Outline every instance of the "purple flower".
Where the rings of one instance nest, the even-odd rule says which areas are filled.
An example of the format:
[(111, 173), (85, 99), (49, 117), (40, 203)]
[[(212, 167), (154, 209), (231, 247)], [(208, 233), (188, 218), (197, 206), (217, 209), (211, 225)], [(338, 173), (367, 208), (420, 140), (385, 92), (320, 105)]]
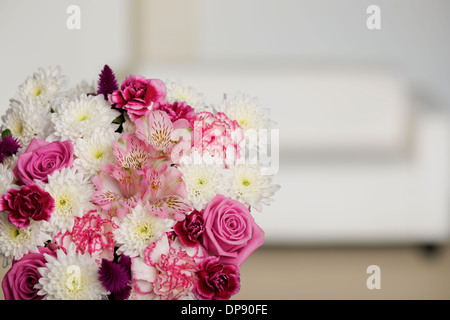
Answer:
[(3, 163), (3, 160), (8, 156), (15, 154), (19, 150), (20, 146), (19, 142), (14, 138), (11, 136), (6, 136), (0, 143), (0, 163)]
[(103, 94), (106, 101), (107, 99), (108, 101), (108, 95), (113, 93), (114, 91), (118, 90), (118, 87), (116, 79), (114, 73), (108, 65), (105, 65), (102, 71), (99, 76), (98, 85), (98, 89), (97, 94)]
[(125, 255), (121, 255), (121, 256), (118, 262), (110, 261), (103, 258), (99, 272), (99, 279), (102, 283), (103, 287), (111, 293), (109, 299), (112, 300), (127, 300), (131, 292), (131, 259)]

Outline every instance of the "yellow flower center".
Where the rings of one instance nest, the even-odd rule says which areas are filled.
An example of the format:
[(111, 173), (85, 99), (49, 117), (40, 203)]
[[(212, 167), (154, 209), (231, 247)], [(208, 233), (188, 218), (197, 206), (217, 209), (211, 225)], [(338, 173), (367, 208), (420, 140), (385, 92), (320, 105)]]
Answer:
[(94, 157), (97, 159), (99, 159), (105, 154), (101, 151), (97, 151), (94, 153)]
[(77, 121), (81, 122), (87, 119), (89, 117), (85, 114), (80, 115), (77, 119)]
[(42, 93), (42, 89), (43, 88), (37, 87), (33, 89), (31, 93), (31, 95), (36, 97), (40, 95)]
[(73, 292), (74, 291), (78, 291), (81, 287), (81, 272), (79, 266), (75, 265), (71, 265), (67, 267), (67, 274), (69, 275), (66, 280), (66, 285), (69, 290)]

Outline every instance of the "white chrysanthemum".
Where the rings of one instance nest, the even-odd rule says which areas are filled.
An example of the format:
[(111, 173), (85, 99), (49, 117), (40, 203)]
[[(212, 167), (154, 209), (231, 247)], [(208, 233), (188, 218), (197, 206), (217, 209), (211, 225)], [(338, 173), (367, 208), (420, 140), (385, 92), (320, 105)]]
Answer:
[(50, 134), (52, 129), (50, 109), (42, 106), (40, 102), (31, 100), (31, 97), (26, 100), (16, 100), (14, 99), (10, 100), (10, 107), (2, 118), (5, 127), (11, 131), (12, 136), (18, 140), (21, 146), (27, 146), (33, 138), (44, 139)]
[(167, 90), (166, 97), (166, 102), (172, 103), (178, 101), (184, 101), (190, 106), (195, 109), (196, 112), (205, 111), (212, 112), (212, 109), (206, 105), (205, 98), (204, 94), (201, 93), (191, 87), (182, 85), (180, 81), (173, 81), (167, 80), (164, 82)]
[(72, 100), (65, 100), (59, 105), (55, 107), (55, 113), (51, 114), (51, 119), (55, 127), (55, 140), (65, 140), (69, 139), (73, 141), (79, 138), (88, 137), (91, 135), (95, 128), (100, 128), (113, 127), (115, 131), (118, 127), (117, 123), (112, 125), (112, 121), (120, 115), (119, 111), (111, 109), (111, 105), (103, 97), (103, 95), (93, 96), (88, 96), (83, 94)]
[(61, 74), (61, 69), (58, 65), (57, 67), (47, 68), (48, 69), (39, 68), (37, 72), (27, 78), (19, 87), (17, 95), (17, 99), (21, 99), (25, 100), (30, 97), (33, 101), (37, 101), (45, 105), (55, 100), (61, 92), (67, 81), (67, 78)]
[(88, 81), (83, 80), (82, 81), (73, 87), (71, 88), (64, 94), (67, 99), (71, 100), (75, 99), (81, 95), (85, 95), (95, 93), (97, 92), (96, 86), (93, 80), (91, 83), (86, 82)]
[(276, 191), (280, 190), (280, 186), (272, 183), (272, 176), (267, 175), (263, 175), (260, 165), (241, 164), (243, 165), (235, 165), (230, 168), (232, 172), (232, 187), (231, 185), (232, 198), (254, 208), (258, 211), (262, 210), (261, 204), (268, 205), (273, 201), (272, 197)]
[(232, 120), (236, 120), (245, 131), (251, 129), (257, 130), (262, 129), (267, 129), (270, 127), (271, 123), (269, 119), (268, 109), (262, 108), (259, 105), (258, 98), (253, 98), (248, 95), (238, 92), (232, 97), (225, 96), (224, 100), (219, 105), (217, 109), (225, 114)]
[(205, 163), (199, 164), (195, 163), (189, 164), (181, 164), (178, 168), (183, 174), (182, 178), (186, 186), (187, 196), (186, 200), (189, 201), (194, 208), (199, 211), (204, 209), (208, 202), (210, 202), (218, 193), (226, 196), (229, 194), (230, 182), (229, 176), (227, 170), (223, 168), (223, 165), (217, 164)]
[(114, 163), (115, 160), (113, 152), (112, 143), (118, 140), (121, 135), (110, 128), (96, 128), (91, 135), (81, 139), (77, 139), (74, 144), (74, 153), (77, 157), (74, 161), (74, 167), (80, 171), (88, 175), (95, 175), (105, 163)]
[(3, 162), (3, 166), (9, 169), (12, 169), (16, 167), (19, 155), (23, 153), (26, 149), (27, 148), (21, 147), (18, 151), (18, 152), (12, 155), (10, 155), (4, 158)]
[(123, 130), (122, 133), (135, 133), (136, 129), (136, 125), (135, 124), (130, 118), (127, 114), (127, 113), (122, 114), (124, 115), (125, 122), (122, 125)]
[(0, 212), (0, 257), (3, 257), (3, 266), (4, 268), (11, 263), (13, 259), (18, 260), (22, 258), (26, 254), (30, 252), (38, 252), (38, 247), (43, 247), (46, 241), (51, 240), (50, 236), (42, 231), (41, 228), (42, 222), (38, 221), (30, 220), (30, 224), (28, 227), (20, 229), (8, 221), (8, 212)]
[(10, 189), (15, 187), (15, 184), (16, 180), (11, 168), (4, 164), (0, 164), (0, 196), (4, 194)]
[(80, 217), (89, 210), (94, 209), (93, 205), (90, 201), (95, 190), (94, 186), (82, 173), (76, 172), (76, 168), (65, 168), (60, 171), (56, 171), (51, 175), (48, 176), (48, 183), (37, 182), (43, 189), (51, 195), (55, 202), (55, 208), (48, 222), (43, 222), (43, 228), (53, 236), (60, 232), (72, 231), (75, 217)]
[(131, 257), (143, 256), (143, 252), (151, 243), (156, 241), (166, 232), (172, 231), (172, 227), (177, 223), (171, 219), (165, 219), (157, 217), (150, 213), (149, 209), (139, 203), (136, 207), (131, 210), (119, 223), (119, 228), (113, 231), (115, 237), (116, 243), (119, 247), (117, 251), (120, 255), (122, 253)]
[(76, 253), (75, 245), (71, 244), (67, 250), (67, 254), (61, 249), (57, 250), (56, 257), (46, 254), (44, 255), (47, 262), (45, 267), (37, 268), (42, 277), (39, 279), (39, 283), (35, 285), (35, 289), (40, 289), (37, 295), (43, 295), (45, 300), (102, 300), (107, 299), (108, 293), (101, 283), (99, 279), (98, 269), (99, 267), (94, 258), (87, 254)]

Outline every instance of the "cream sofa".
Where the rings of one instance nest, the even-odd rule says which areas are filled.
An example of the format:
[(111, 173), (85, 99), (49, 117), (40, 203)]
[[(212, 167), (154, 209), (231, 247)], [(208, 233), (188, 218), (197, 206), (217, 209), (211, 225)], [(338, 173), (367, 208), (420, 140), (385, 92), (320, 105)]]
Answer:
[(450, 150), (449, 119), (446, 113), (420, 104), (413, 99), (408, 87), (399, 75), (384, 68), (363, 68), (294, 67), (289, 64), (268, 65), (255, 63), (239, 64), (202, 63), (185, 66), (139, 66), (139, 72), (150, 77), (178, 80), (203, 92), (211, 103), (219, 102), (224, 92), (242, 91), (258, 97), (262, 106), (271, 109), (271, 118), (276, 121), (280, 136), (280, 162), (279, 171), (274, 181), (282, 186), (271, 206), (264, 207), (262, 213), (255, 212), (255, 218), (266, 232), (266, 244), (397, 244), (401, 243), (438, 244), (447, 241), (450, 234), (449, 205)]

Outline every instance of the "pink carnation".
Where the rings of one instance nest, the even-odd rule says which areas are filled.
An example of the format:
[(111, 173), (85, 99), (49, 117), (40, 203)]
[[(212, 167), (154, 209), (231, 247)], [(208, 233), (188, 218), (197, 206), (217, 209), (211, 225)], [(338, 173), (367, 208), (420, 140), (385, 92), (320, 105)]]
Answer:
[(155, 110), (159, 110), (163, 111), (167, 113), (171, 121), (174, 122), (180, 119), (186, 119), (189, 123), (193, 124), (196, 117), (196, 114), (193, 108), (183, 101), (176, 101), (171, 104), (161, 104), (152, 109)]
[(157, 104), (165, 102), (166, 88), (163, 82), (158, 79), (147, 79), (141, 76), (129, 75), (122, 84), (120, 89), (113, 92), (109, 99), (112, 104), (115, 104), (115, 107), (121, 109), (125, 109), (133, 120), (142, 116), (148, 113), (148, 108), (152, 103)]
[(77, 252), (80, 252), (81, 254), (88, 253), (95, 258), (99, 264), (102, 259), (113, 260), (114, 256), (114, 248), (115, 244), (113, 232), (113, 229), (117, 227), (112, 220), (110, 215), (102, 212), (98, 213), (96, 210), (92, 210), (80, 217), (75, 217), (74, 224), (72, 231), (57, 235), (55, 239), (58, 245), (63, 249), (67, 249), (70, 243), (75, 243)]
[(227, 163), (232, 163), (240, 157), (240, 148), (239, 144), (243, 141), (244, 137), (243, 129), (240, 126), (236, 120), (231, 121), (224, 113), (217, 113), (216, 117), (212, 113), (206, 112), (200, 112), (197, 116), (194, 122), (193, 135), (194, 144), (193, 149), (195, 150), (201, 155), (209, 154), (217, 159), (225, 159)]
[(144, 252), (144, 258), (138, 257), (132, 259), (132, 279), (134, 290), (134, 299), (172, 300), (177, 299), (195, 299), (193, 291), (195, 288), (198, 278), (196, 274), (198, 269), (197, 266), (207, 255), (203, 247), (199, 244), (194, 248), (185, 247), (178, 241), (168, 241), (167, 235), (163, 235), (159, 240), (147, 248)]

